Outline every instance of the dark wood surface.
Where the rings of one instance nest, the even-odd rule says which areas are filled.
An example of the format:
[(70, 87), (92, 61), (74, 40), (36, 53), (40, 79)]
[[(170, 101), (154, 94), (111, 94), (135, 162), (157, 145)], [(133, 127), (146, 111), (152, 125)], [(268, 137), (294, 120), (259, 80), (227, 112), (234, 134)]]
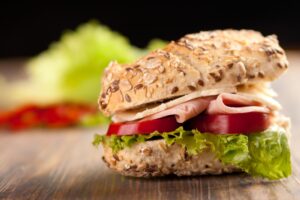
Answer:
[(3, 131), (0, 135), (0, 199), (136, 199), (140, 200), (153, 199), (235, 199), (239, 200), (246, 199), (281, 199), (285, 200), (294, 199), (300, 199), (300, 136), (299, 132), (300, 126), (300, 65), (300, 52), (289, 52), (289, 56), (291, 63), (290, 71), (273, 84), (279, 95), (279, 100), (285, 108), (281, 111), (292, 118), (292, 137), (291, 142), (293, 166), (293, 173), (291, 177), (278, 181), (269, 181), (253, 178), (244, 174), (179, 178), (175, 177), (157, 178), (148, 179), (126, 178), (107, 169), (101, 159), (101, 151), (94, 148), (91, 144), (94, 133), (105, 131), (105, 127), (90, 129), (82, 129), (78, 128), (58, 130), (34, 130), (13, 134)]

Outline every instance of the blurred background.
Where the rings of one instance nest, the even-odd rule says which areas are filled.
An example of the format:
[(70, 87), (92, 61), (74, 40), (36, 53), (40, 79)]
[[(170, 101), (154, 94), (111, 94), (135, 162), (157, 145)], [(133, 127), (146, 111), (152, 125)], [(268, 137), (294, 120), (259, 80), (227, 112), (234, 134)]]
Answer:
[(185, 34), (205, 30), (230, 28), (241, 29), (254, 29), (260, 31), (265, 35), (274, 34), (278, 35), (281, 45), (290, 52), (296, 52), (300, 47), (300, 12), (296, 1), (272, 2), (261, 1), (233, 2), (226, 1), (218, 2), (199, 1), (195, 3), (184, 1), (169, 3), (151, 1), (142, 3), (116, 2), (110, 1), (94, 3), (62, 3), (30, 1), (23, 2), (3, 1), (0, 6), (0, 127), (17, 130), (35, 127), (63, 127), (77, 125), (88, 126), (106, 123), (109, 120), (97, 112), (97, 99), (100, 89), (100, 79), (103, 69), (112, 59), (124, 63), (131, 62), (150, 51), (162, 47), (169, 41), (178, 39)]
[(275, 1), (253, 1), (241, 2), (220, 1), (216, 2), (204, 1), (196, 1), (197, 3), (180, 1), (177, 3), (150, 2), (137, 4), (126, 2), (121, 3), (112, 1), (98, 1), (98, 3), (77, 3), (74, 1), (71, 3), (50, 3), (38, 1), (17, 3), (12, 1), (7, 1), (10, 3), (1, 3), (0, 10), (0, 58), (32, 56), (37, 54), (46, 49), (52, 41), (57, 41), (60, 37), (62, 32), (67, 29), (75, 29), (78, 25), (86, 22), (92, 19), (96, 19), (104, 24), (128, 37), (133, 44), (140, 47), (144, 47), (152, 38), (161, 38), (165, 40), (171, 40), (176, 39), (185, 34), (202, 30), (226, 28), (249, 28), (258, 30), (265, 34), (277, 33), (283, 46), (289, 48), (298, 48), (300, 44), (299, 34), (300, 35), (300, 16), (299, 7), (297, 1), (282, 1), (278, 3)]

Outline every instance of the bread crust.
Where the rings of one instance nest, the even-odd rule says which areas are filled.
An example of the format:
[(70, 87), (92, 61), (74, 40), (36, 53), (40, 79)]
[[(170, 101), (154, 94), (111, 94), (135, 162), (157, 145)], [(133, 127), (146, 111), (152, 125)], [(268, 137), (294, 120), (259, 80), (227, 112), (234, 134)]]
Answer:
[(158, 140), (153, 140), (134, 144), (132, 147), (121, 150), (114, 154), (110, 147), (103, 145), (103, 159), (108, 167), (126, 176), (143, 177), (164, 176), (174, 174), (178, 176), (204, 175), (207, 174), (218, 174), (242, 171), (236, 167), (229, 165), (225, 165), (217, 158), (215, 154), (208, 149), (197, 155), (189, 156), (184, 148), (180, 144), (167, 145), (163, 139)]
[(111, 62), (105, 71), (105, 74), (102, 80), (102, 91), (99, 100), (100, 108), (105, 115), (109, 116), (119, 111), (127, 110), (133, 108), (149, 103), (174, 98), (194, 92), (209, 89), (234, 87), (238, 85), (256, 82), (266, 82), (274, 80), (285, 71), (288, 66), (288, 62), (284, 51), (279, 45), (275, 35), (264, 37), (258, 32), (250, 30), (217, 30), (215, 31), (207, 31), (193, 34), (189, 34), (176, 41), (172, 41), (163, 49), (152, 52), (131, 64), (125, 64), (121, 65), (116, 62)]

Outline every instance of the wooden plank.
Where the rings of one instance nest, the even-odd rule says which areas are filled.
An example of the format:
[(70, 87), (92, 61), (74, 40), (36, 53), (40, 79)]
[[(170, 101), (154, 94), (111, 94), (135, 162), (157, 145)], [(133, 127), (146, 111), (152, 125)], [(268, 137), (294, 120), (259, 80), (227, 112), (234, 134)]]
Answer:
[(300, 62), (300, 52), (288, 54), (292, 66), (286, 75), (274, 83), (274, 87), (280, 95), (279, 100), (283, 106), (283, 112), (292, 118), (292, 132), (291, 145), (293, 157), (293, 173), (291, 177), (280, 181), (269, 181), (253, 178), (244, 174), (238, 174), (215, 176), (189, 177), (182, 178), (172, 177), (145, 179), (127, 178), (117, 174), (107, 168), (101, 160), (101, 153), (91, 145), (93, 134), (97, 132), (105, 131), (105, 127), (92, 129), (81, 129), (77, 128), (58, 130), (37, 130), (14, 134), (6, 133), (0, 134), (0, 199), (140, 199), (234, 199), (300, 199), (300, 157), (299, 150), (300, 136), (297, 132), (300, 128), (300, 108), (299, 103), (300, 67), (296, 67)]

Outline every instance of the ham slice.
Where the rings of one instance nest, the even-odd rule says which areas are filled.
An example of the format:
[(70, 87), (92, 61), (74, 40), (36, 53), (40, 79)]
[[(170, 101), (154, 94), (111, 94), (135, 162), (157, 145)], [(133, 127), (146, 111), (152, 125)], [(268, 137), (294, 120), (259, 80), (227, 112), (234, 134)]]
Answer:
[(217, 99), (214, 100), (210, 102), (209, 106), (207, 108), (207, 113), (210, 114), (233, 114), (242, 113), (257, 112), (268, 113), (269, 109), (266, 107), (261, 106), (261, 103), (250, 98), (241, 95), (235, 94), (225, 93), (221, 93), (223, 94), (218, 95)]
[(194, 117), (206, 110), (208, 114), (235, 114), (240, 113), (257, 112), (268, 113), (271, 111), (266, 107), (259, 102), (249, 97), (237, 94), (225, 93), (221, 93), (220, 95), (211, 97), (204, 97), (191, 100), (177, 105), (162, 111), (149, 116), (143, 119), (144, 120), (156, 119), (172, 115), (175, 115), (176, 119), (178, 123), (183, 123), (189, 119)]
[(172, 115), (175, 115), (176, 119), (178, 123), (182, 123), (189, 119), (194, 117), (196, 116), (205, 110), (206, 110), (211, 101), (215, 98), (211, 97), (205, 97), (203, 98), (199, 98), (188, 101), (175, 106), (165, 110), (152, 115), (143, 119), (143, 121), (146, 120), (156, 119)]
[(209, 90), (200, 91), (196, 91), (187, 95), (182, 96), (164, 103), (157, 103), (153, 105), (148, 105), (144, 107), (119, 112), (115, 113), (112, 117), (112, 121), (115, 122), (122, 122), (140, 120), (144, 118), (163, 111), (191, 100), (198, 99), (201, 97), (204, 97), (215, 96), (221, 93), (235, 93), (237, 92), (236, 88), (228, 87), (230, 88), (207, 89)]

